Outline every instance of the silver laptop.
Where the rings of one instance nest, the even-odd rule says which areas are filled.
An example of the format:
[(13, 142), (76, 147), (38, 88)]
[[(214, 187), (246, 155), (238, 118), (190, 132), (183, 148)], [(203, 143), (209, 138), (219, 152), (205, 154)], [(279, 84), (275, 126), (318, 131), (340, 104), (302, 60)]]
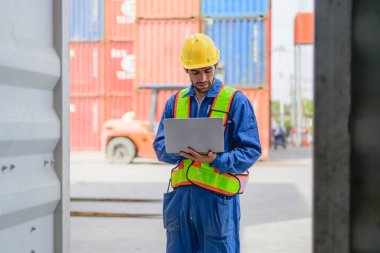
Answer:
[(187, 148), (190, 147), (201, 153), (205, 153), (209, 151), (216, 152), (214, 153), (224, 152), (224, 137), (223, 118), (199, 118), (177, 119), (170, 119), (164, 119), (164, 127), (166, 150), (167, 153), (174, 153), (176, 154), (182, 151), (187, 152)]

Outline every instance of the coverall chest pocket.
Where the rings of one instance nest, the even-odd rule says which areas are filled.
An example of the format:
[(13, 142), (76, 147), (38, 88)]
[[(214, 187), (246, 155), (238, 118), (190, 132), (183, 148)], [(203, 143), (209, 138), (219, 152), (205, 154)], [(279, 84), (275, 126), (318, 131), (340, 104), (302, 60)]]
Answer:
[(164, 194), (163, 205), (163, 218), (164, 228), (168, 230), (169, 231), (176, 231), (180, 230), (180, 202), (179, 193), (175, 191), (171, 191), (173, 192), (166, 193)]

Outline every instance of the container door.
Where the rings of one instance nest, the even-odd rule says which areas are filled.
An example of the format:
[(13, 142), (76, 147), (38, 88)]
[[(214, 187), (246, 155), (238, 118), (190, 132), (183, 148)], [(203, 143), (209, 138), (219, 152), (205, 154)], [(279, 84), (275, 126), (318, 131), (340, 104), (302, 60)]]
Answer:
[(0, 252), (14, 253), (23, 252), (69, 252), (69, 182), (68, 139), (69, 99), (68, 74), (68, 40), (67, 1), (57, 0), (22, 1), (18, 0), (9, 1), (0, 0), (0, 193)]

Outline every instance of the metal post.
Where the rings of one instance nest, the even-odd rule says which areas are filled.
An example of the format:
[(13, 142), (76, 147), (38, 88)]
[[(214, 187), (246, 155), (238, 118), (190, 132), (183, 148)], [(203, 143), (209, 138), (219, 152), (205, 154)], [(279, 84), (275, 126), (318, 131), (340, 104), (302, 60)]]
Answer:
[(152, 99), (151, 103), (152, 103), (150, 114), (150, 131), (153, 132), (155, 127), (155, 123), (157, 102), (158, 89), (152, 89)]
[(301, 146), (301, 136), (302, 132), (301, 123), (302, 112), (300, 84), (300, 72), (299, 67), (300, 69), (298, 48), (295, 44), (294, 51), (294, 64), (295, 68), (294, 73), (295, 77), (294, 79), (295, 99), (295, 108), (296, 106), (295, 113), (295, 117), (296, 135), (295, 142), (296, 146)]
[(284, 129), (285, 129), (284, 116), (284, 106), (283, 91), (280, 98), (280, 126)]

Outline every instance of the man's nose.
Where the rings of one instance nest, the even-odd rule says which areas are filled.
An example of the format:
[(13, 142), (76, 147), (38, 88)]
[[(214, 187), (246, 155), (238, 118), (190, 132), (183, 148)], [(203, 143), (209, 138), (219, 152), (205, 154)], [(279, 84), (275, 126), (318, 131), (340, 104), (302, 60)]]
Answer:
[(207, 74), (203, 72), (202, 72), (200, 76), (201, 80), (199, 81), (203, 82), (206, 82), (207, 80)]

